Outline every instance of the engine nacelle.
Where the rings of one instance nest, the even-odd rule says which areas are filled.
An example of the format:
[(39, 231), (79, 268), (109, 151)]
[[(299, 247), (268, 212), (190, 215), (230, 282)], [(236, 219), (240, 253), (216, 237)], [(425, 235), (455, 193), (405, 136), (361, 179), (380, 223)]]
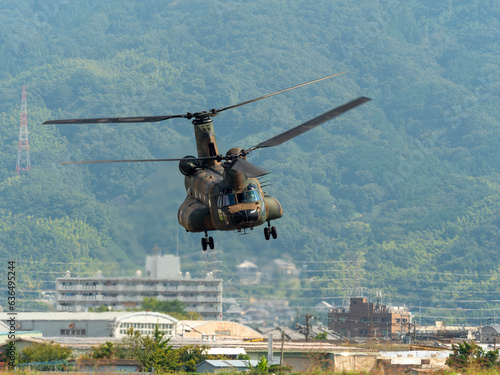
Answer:
[(266, 207), (267, 218), (268, 220), (272, 220), (277, 219), (282, 217), (283, 213), (282, 207), (279, 201), (275, 198), (266, 194), (265, 193), (264, 198), (264, 199)]
[(182, 159), (188, 159), (186, 160), (181, 160), (179, 163), (179, 169), (182, 174), (186, 176), (190, 176), (194, 174), (200, 166), (200, 161), (194, 156), (187, 155)]

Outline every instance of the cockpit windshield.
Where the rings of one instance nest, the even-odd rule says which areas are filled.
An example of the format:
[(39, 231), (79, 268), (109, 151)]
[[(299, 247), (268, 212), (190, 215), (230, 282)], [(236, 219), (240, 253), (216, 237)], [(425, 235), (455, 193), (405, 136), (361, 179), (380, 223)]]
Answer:
[(260, 200), (260, 196), (258, 193), (258, 191), (246, 191), (236, 195), (238, 203), (245, 203), (254, 202)]
[(258, 201), (262, 199), (260, 194), (258, 190), (254, 190), (252, 191), (245, 191), (241, 193), (235, 194), (226, 194), (222, 195), (219, 199), (219, 205), (225, 207), (223, 206), (228, 206), (233, 205), (237, 203), (247, 203), (254, 202)]

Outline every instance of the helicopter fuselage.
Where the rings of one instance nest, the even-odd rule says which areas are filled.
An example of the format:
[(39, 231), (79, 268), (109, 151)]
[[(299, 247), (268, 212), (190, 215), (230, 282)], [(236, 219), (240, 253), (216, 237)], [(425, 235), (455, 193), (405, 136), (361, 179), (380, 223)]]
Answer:
[(236, 186), (228, 184), (224, 179), (224, 173), (227, 173), (221, 165), (201, 170), (190, 176), (185, 176), (185, 184), (187, 195), (185, 200), (178, 210), (178, 221), (188, 232), (203, 232), (216, 230), (229, 231), (250, 229), (281, 217), (283, 212), (281, 205), (278, 200), (264, 193), (259, 182), (256, 178), (242, 178), (241, 183)]
[[(188, 232), (204, 232), (217, 230), (226, 231), (239, 231), (250, 229), (281, 217), (283, 213), (281, 205), (278, 200), (264, 193), (258, 179), (249, 177), (244, 173), (226, 167), (218, 160), (209, 160), (205, 165), (198, 165), (181, 161), (179, 167), (181, 171), (185, 176), (185, 185), (187, 196), (185, 200), (178, 210), (178, 221)], [(218, 156), (218, 150), (211, 119), (204, 122), (194, 121), (198, 158)], [(228, 153), (240, 151), (238, 149), (231, 149)]]

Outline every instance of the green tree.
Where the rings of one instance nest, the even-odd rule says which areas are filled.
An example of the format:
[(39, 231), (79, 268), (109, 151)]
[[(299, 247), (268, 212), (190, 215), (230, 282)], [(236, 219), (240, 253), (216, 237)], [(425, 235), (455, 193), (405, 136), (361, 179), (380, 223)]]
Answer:
[(185, 309), (185, 304), (182, 302), (177, 300), (169, 301), (160, 301), (154, 297), (145, 297), (141, 305), (141, 309), (144, 310), (159, 312), (167, 314), (172, 316), (180, 320), (184, 319), (191, 320), (196, 320), (200, 318), (200, 314), (196, 312), (187, 312)]
[(172, 371), (178, 368), (177, 352), (169, 344), (170, 338), (164, 339), (164, 333), (159, 330), (158, 326), (156, 326), (152, 336), (147, 335), (143, 335), (138, 331), (131, 328), (128, 330), (126, 335), (122, 340), (116, 354), (119, 358), (126, 358), (139, 360), (146, 371)]
[(483, 367), (493, 367), (499, 355), (499, 350), (489, 351), (485, 352), (482, 347), (479, 346), (473, 342), (469, 344), (465, 341), (457, 345), (453, 344), (452, 347), (453, 352), (446, 361), (446, 364), (451, 367), (459, 369)]
[(318, 333), (314, 338), (314, 339), (319, 340), (326, 340), (327, 338), (327, 332), (320, 332), (322, 333)]
[(204, 345), (203, 346), (193, 345), (187, 345), (189, 346), (184, 346), (178, 349), (177, 350), (179, 362), (179, 366), (178, 370), (189, 372), (196, 372), (196, 365), (208, 359), (217, 359), (217, 356), (212, 356), (207, 354), (208, 346)]
[(250, 373), (255, 375), (260, 374), (266, 374), (269, 372), (270, 364), (266, 357), (265, 356), (261, 356), (256, 366), (254, 367), (253, 368), (249, 362)]
[(109, 307), (104, 305), (101, 305), (94, 308), (92, 308), (92, 307), (87, 310), (90, 312), (107, 312), (113, 310)]
[(100, 359), (104, 358), (109, 359), (114, 358), (116, 349), (114, 348), (114, 344), (108, 341), (103, 344), (93, 348), (90, 356), (94, 359)]
[(46, 362), (62, 360), (67, 360), (70, 356), (72, 352), (69, 348), (60, 345), (53, 342), (49, 342), (51, 343), (35, 344), (31, 345), (23, 349), (19, 354), (18, 361), (19, 363), (42, 362)]

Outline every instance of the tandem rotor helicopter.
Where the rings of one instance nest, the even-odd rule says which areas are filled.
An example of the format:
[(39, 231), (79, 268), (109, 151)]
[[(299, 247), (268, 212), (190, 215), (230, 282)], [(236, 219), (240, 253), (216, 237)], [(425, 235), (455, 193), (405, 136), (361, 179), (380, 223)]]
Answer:
[(283, 213), (282, 207), (277, 199), (265, 193), (258, 178), (269, 173), (263, 169), (247, 161), (247, 156), (257, 149), (277, 146), (370, 100), (365, 97), (360, 97), (331, 110), (317, 117), (247, 149), (232, 148), (224, 155), (220, 154), (217, 145), (213, 123), (213, 118), (224, 111), (238, 107), (288, 91), (343, 74), (338, 73), (227, 107), (206, 111), (176, 115), (133, 117), (75, 119), (51, 120), (42, 124), (80, 124), (156, 122), (176, 118), (185, 118), (193, 122), (198, 155), (175, 159), (111, 160), (64, 162), (60, 164), (83, 164), (178, 161), (180, 171), (185, 177), (185, 186), (187, 197), (178, 210), (178, 222), (189, 232), (200, 232), (206, 234), (201, 240), (202, 250), (214, 249), (214, 238), (208, 235), (208, 231), (236, 231), (244, 233), (266, 223), (264, 234), (266, 240), (278, 238), (276, 227), (271, 225), (271, 221), (281, 218)]

